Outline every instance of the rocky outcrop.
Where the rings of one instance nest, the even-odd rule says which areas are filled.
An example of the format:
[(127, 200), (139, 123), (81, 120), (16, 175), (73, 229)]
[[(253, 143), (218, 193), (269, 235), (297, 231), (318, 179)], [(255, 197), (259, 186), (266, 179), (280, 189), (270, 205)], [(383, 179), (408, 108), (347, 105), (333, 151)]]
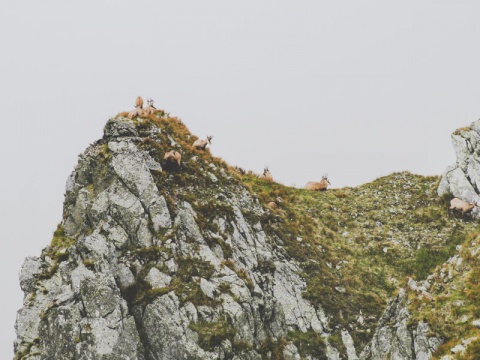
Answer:
[[(63, 220), (50, 247), (44, 249), (41, 256), (27, 258), (20, 273), (21, 286), (25, 294), (23, 307), (17, 315), (15, 349), (16, 359), (187, 359), (254, 359), (271, 358), (274, 353), (286, 359), (300, 359), (299, 349), (288, 339), (291, 333), (317, 334), (321, 340), (314, 355), (304, 355), (310, 358), (340, 359), (339, 353), (328, 341), (330, 327), (327, 314), (318, 306), (314, 306), (302, 297), (305, 286), (295, 261), (287, 259), (280, 239), (266, 232), (260, 220), (264, 213), (262, 206), (220, 163), (208, 162), (200, 156), (191, 156), (182, 170), (164, 170), (155, 151), (169, 147), (187, 146), (166, 129), (182, 125), (177, 119), (163, 119), (165, 126), (145, 125), (120, 116), (107, 122), (104, 138), (93, 144), (81, 155), (74, 171), (67, 181)], [(350, 359), (357, 359), (350, 335), (345, 329), (342, 334)], [(182, 176), (195, 176), (196, 181), (182, 185)], [(202, 206), (211, 209), (208, 220), (202, 213)]]
[[(453, 196), (468, 202), (475, 202), (480, 204), (480, 120), (477, 120), (467, 127), (456, 130), (451, 136), (454, 149), (457, 159), (455, 164), (447, 168), (442, 178), (437, 191), (440, 196), (444, 194), (452, 194)], [(480, 217), (480, 208), (473, 208), (472, 213), (476, 218)]]
[(408, 298), (407, 293), (404, 289), (400, 289), (398, 295), (390, 301), (384, 313), (379, 322), (372, 340), (365, 348), (360, 355), (360, 359), (399, 359), (426, 360), (431, 359), (434, 352), (442, 342), (440, 339), (429, 334), (429, 325), (423, 322), (419, 322), (416, 327), (409, 327), (408, 322), (410, 315), (407, 307), (408, 303)]
[[(51, 242), (38, 257), (27, 257), (20, 272), (20, 285), (25, 294), (23, 307), (18, 312), (16, 326), (15, 359), (288, 359), (430, 359), (436, 353), (474, 352), (478, 335), (473, 330), (470, 339), (460, 339), (450, 348), (451, 328), (442, 333), (442, 321), (431, 321), (444, 315), (432, 300), (476, 284), (459, 273), (467, 269), (461, 264), (470, 261), (469, 270), (476, 267), (477, 251), (452, 258), (452, 246), (461, 242), (464, 235), (477, 229), (469, 218), (456, 219), (446, 214), (444, 201), (435, 195), (437, 178), (398, 173), (354, 189), (337, 189), (316, 193), (265, 182), (250, 174), (240, 176), (224, 162), (212, 156), (208, 150), (197, 150), (191, 145), (195, 139), (179, 119), (168, 117), (160, 110), (144, 119), (119, 116), (107, 121), (103, 137), (85, 150), (67, 181), (63, 217)], [(478, 121), (467, 129), (459, 129), (452, 136), (459, 161), (444, 174), (438, 189), (439, 194), (450, 194), (468, 201), (478, 201), (478, 153), (480, 125)], [(164, 163), (163, 155), (173, 149), (182, 153), (182, 165)], [(427, 281), (409, 280), (404, 290), (394, 290), (414, 267), (419, 271), (417, 279), (428, 277)], [(459, 314), (461, 323), (477, 329), (478, 316)], [(269, 209), (265, 204), (279, 196), (285, 199), (279, 209)], [(456, 315), (455, 308), (460, 303), (455, 296), (450, 305), (452, 315), (444, 323), (451, 324)], [(438, 274), (433, 269), (451, 256)], [(393, 291), (397, 295), (388, 301)]]

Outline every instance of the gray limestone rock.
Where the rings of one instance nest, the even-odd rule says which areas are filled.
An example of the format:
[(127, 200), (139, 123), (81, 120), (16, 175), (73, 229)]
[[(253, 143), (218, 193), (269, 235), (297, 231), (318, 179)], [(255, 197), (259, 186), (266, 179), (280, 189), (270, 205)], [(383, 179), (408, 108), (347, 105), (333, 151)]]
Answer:
[(42, 262), (40, 258), (36, 257), (27, 257), (25, 260), (23, 265), (19, 274), (20, 285), (22, 290), (27, 294), (35, 289), (36, 276), (41, 273)]
[(434, 337), (428, 336), (429, 330), (428, 324), (420, 322), (414, 331), (408, 328), (407, 323), (410, 315), (407, 308), (408, 297), (405, 289), (400, 289), (398, 295), (390, 301), (384, 313), (379, 321), (377, 329), (370, 343), (364, 349), (358, 358), (363, 359), (387, 359), (410, 360), (422, 360), (431, 359), (433, 354), (438, 346), (443, 342), (439, 339)]
[(170, 276), (160, 271), (156, 268), (152, 268), (149, 272), (147, 276), (145, 277), (145, 281), (150, 284), (152, 288), (162, 288), (167, 287), (170, 283), (172, 279)]
[[(469, 202), (476, 202), (480, 204), (480, 160), (479, 156), (480, 152), (480, 119), (471, 124), (469, 128), (462, 130), (458, 130), (452, 134), (452, 143), (457, 158), (455, 164), (448, 167), (443, 175), (436, 193), (440, 195), (449, 193), (462, 200)], [(480, 209), (475, 207), (472, 211), (472, 215), (476, 217), (480, 217)]]

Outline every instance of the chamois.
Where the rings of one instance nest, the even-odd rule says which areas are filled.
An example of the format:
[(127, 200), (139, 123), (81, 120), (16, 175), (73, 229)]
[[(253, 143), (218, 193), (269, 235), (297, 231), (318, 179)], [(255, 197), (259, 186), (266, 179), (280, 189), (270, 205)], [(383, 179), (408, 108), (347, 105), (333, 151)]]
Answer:
[(135, 108), (131, 111), (128, 113), (127, 117), (131, 119), (132, 119), (137, 116), (141, 116), (145, 115), (145, 111), (143, 110), (143, 106), (144, 102), (142, 97), (140, 96), (138, 96), (135, 101)]
[(143, 116), (145, 114), (145, 110), (144, 110), (140, 108), (136, 108), (134, 109), (128, 113), (127, 117), (130, 119), (132, 119), (137, 116)]
[(462, 212), (462, 214), (464, 214), (470, 212), (474, 207), (479, 206), (475, 203), (469, 203), (457, 198), (455, 198), (450, 201), (451, 207), (448, 209), (453, 210), (458, 210)]
[(330, 185), (330, 183), (328, 179), (328, 175), (326, 173), (322, 178), (320, 182), (310, 182), (306, 183), (305, 188), (305, 189), (310, 190), (319, 191), (323, 191), (327, 190), (328, 185)]
[(148, 114), (153, 114), (157, 110), (153, 105), (153, 99), (147, 99), (147, 109), (146, 107), (145, 112), (148, 116)]
[(142, 109), (143, 107), (143, 98), (140, 96), (139, 95), (136, 99), (135, 104), (135, 108), (137, 108)]
[(164, 160), (166, 160), (167, 163), (177, 163), (180, 168), (181, 166), (181, 157), (182, 159), (181, 153), (175, 150), (171, 150), (171, 151), (165, 153)]
[(271, 201), (266, 205), (272, 208), (276, 208), (280, 207), (280, 205), (283, 201), (281, 197), (278, 197), (274, 200), (276, 201)]
[(211, 141), (213, 137), (214, 136), (206, 136), (208, 137), (204, 140), (197, 139), (193, 144), (194, 147), (198, 150), (205, 150), (205, 149), (208, 143), (209, 144), (211, 145)]
[(260, 175), (260, 178), (264, 180), (272, 182), (273, 181), (273, 177), (270, 172), (267, 165), (266, 167), (265, 165), (264, 170), (264, 171), (262, 175)]
[(242, 176), (246, 174), (246, 172), (243, 168), (236, 166), (235, 169), (238, 173)]

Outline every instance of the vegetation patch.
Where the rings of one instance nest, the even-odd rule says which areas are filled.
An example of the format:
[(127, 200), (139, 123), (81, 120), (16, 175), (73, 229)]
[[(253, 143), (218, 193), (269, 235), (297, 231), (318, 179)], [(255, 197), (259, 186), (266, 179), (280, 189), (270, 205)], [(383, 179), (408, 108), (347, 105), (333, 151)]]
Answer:
[(262, 356), (262, 360), (283, 360), (285, 359), (284, 355), (284, 351), (285, 347), (289, 342), (284, 338), (276, 339), (271, 337), (267, 337), (262, 343), (256, 351)]
[[(427, 295), (410, 289), (408, 294), (410, 301), (409, 309), (411, 313), (410, 326), (415, 329), (417, 323), (421, 321), (428, 323), (433, 336), (440, 337), (445, 341), (437, 350), (433, 358), (439, 359), (446, 355), (451, 354), (451, 349), (457, 345), (462, 345), (466, 347), (466, 352), (454, 356), (455, 359), (477, 359), (480, 341), (480, 329), (472, 323), (480, 318), (480, 312), (478, 304), (480, 304), (480, 259), (478, 255), (480, 251), (480, 230), (474, 232), (463, 236), (463, 243), (461, 248), (454, 257), (437, 268), (429, 278), (431, 283)], [(467, 344), (463, 343), (467, 339), (473, 339)]]
[(287, 340), (292, 342), (297, 348), (301, 357), (304, 358), (309, 355), (321, 360), (328, 359), (325, 353), (326, 346), (325, 341), (317, 332), (311, 330), (306, 332), (298, 331), (293, 331), (289, 332), (287, 336)]
[(254, 287), (253, 281), (252, 280), (245, 269), (237, 269), (233, 260), (222, 261), (222, 266), (225, 266), (229, 268), (235, 272), (240, 279), (242, 279), (245, 284), (250, 291), (253, 291)]
[[(331, 189), (321, 192), (290, 188), (277, 183), (264, 182), (251, 173), (241, 177), (243, 183), (265, 205), (266, 213), (261, 219), (263, 228), (271, 237), (280, 241), (289, 256), (299, 262), (307, 287), (303, 296), (316, 306), (322, 307), (332, 318), (330, 322), (344, 328), (348, 328), (357, 349), (363, 348), (371, 338), (379, 318), (397, 287), (406, 282), (407, 275), (418, 280), (424, 279), (439, 265), (454, 254), (456, 246), (462, 242), (462, 237), (477, 225), (467, 216), (459, 216), (448, 211), (450, 195), (439, 197), (435, 193), (439, 182), (439, 177), (425, 177), (404, 172), (393, 174), (355, 188)], [(265, 204), (280, 196), (283, 200), (278, 210), (269, 209)], [(363, 322), (356, 321), (361, 315)]]
[(54, 233), (51, 242), (50, 246), (45, 249), (42, 253), (42, 257), (44, 258), (47, 256), (52, 260), (52, 264), (49, 268), (44, 270), (38, 277), (41, 280), (50, 279), (56, 272), (61, 262), (67, 261), (69, 257), (69, 253), (68, 249), (75, 244), (75, 240), (66, 236), (63, 226), (59, 223)]
[(199, 344), (204, 350), (211, 351), (216, 347), (221, 345), (222, 341), (229, 340), (233, 345), (233, 337), (235, 336), (236, 332), (230, 324), (230, 323), (227, 319), (223, 319), (215, 322), (206, 322), (190, 323), (189, 328), (197, 332), (199, 336)]

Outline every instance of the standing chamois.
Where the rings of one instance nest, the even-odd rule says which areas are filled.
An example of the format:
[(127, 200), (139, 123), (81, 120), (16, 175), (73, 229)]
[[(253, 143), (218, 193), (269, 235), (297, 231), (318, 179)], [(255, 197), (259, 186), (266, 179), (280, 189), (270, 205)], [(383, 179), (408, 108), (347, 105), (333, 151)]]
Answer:
[(327, 190), (328, 185), (330, 185), (330, 183), (328, 179), (328, 175), (326, 173), (322, 178), (320, 182), (310, 182), (306, 183), (305, 188), (305, 189), (310, 190), (319, 191), (323, 191)]
[(455, 198), (450, 201), (451, 207), (448, 209), (453, 210), (458, 210), (462, 212), (462, 215), (471, 211), (474, 207), (479, 206), (475, 203), (469, 203), (460, 199), (456, 198)]
[(205, 150), (205, 149), (208, 143), (209, 144), (211, 145), (211, 141), (213, 138), (213, 136), (206, 136), (208, 137), (204, 140), (197, 139), (193, 144), (194, 147), (198, 150)]

